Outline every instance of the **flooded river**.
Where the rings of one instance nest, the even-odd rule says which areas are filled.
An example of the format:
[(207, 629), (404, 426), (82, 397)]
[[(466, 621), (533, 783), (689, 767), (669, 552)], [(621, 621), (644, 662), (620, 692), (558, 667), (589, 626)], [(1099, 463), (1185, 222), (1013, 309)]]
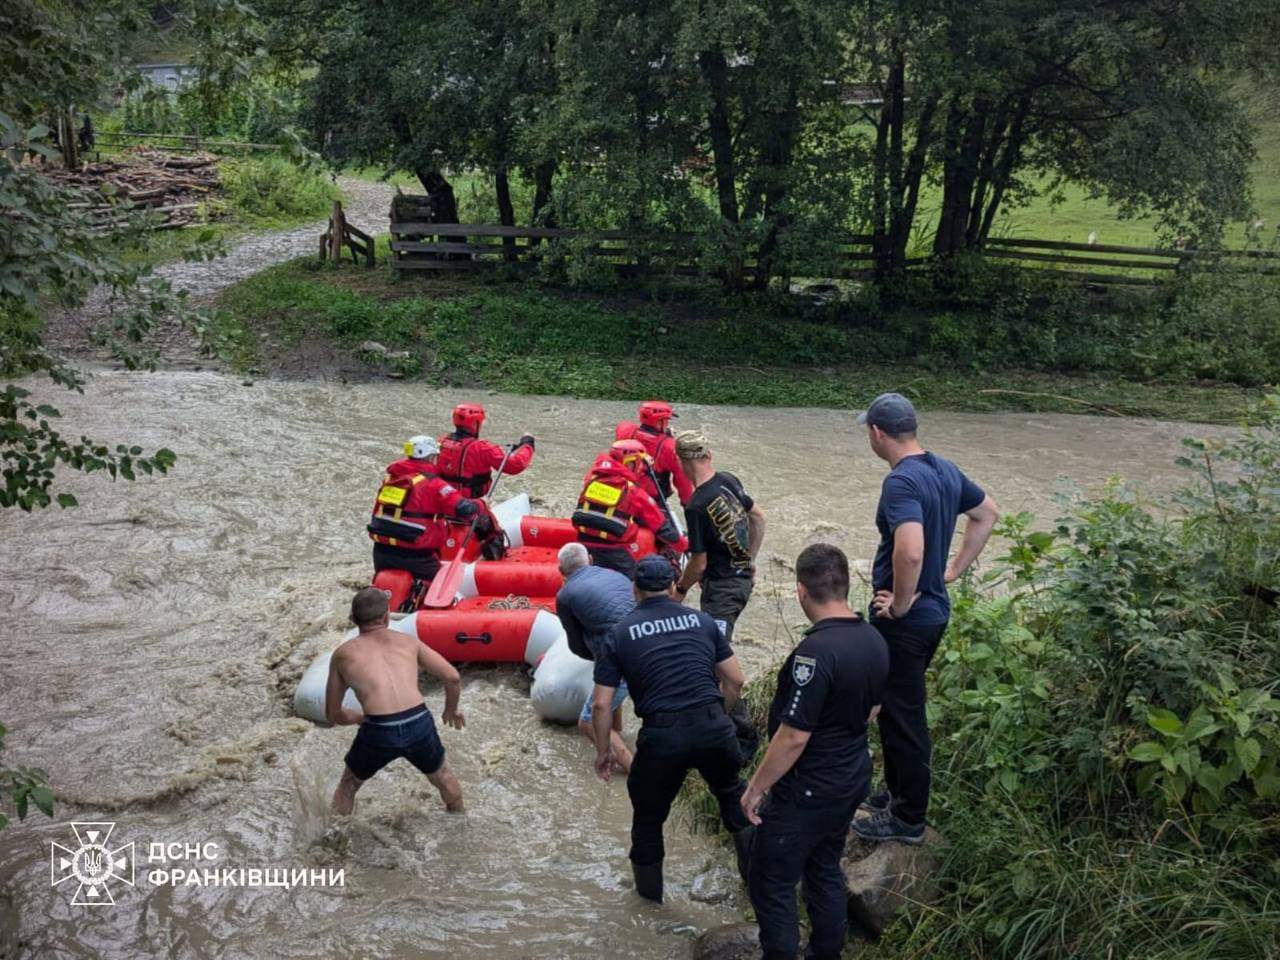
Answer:
[[(339, 636), (351, 591), (371, 573), (364, 521), (382, 469), (409, 433), (440, 432), (459, 393), (406, 384), (256, 383), (205, 372), (126, 373), (102, 370), (81, 397), (47, 392), (66, 414), (66, 433), (173, 448), (181, 459), (171, 476), (114, 485), (101, 476), (71, 478), (81, 508), (29, 516), (0, 511), (0, 603), (6, 627), (0, 667), (0, 717), (9, 727), (5, 762), (46, 767), (59, 794), (55, 821), (36, 814), (0, 834), (0, 957), (624, 957), (683, 957), (695, 932), (740, 916), (728, 853), (669, 825), (668, 904), (645, 905), (631, 891), (626, 855), (629, 807), (622, 781), (602, 785), (591, 773), (591, 750), (575, 731), (538, 722), (527, 702), (527, 681), (516, 668), (464, 670), (465, 731), (441, 730), (469, 804), (465, 816), (446, 815), (430, 785), (406, 764), (395, 764), (363, 789), (354, 818), (334, 821), (325, 810), (353, 729), (320, 729), (291, 717), (288, 700), (305, 665)], [(720, 467), (737, 473), (769, 516), (761, 585), (739, 628), (739, 652), (753, 674), (784, 652), (802, 619), (785, 565), (808, 542), (823, 538), (867, 558), (873, 545), (873, 509), (883, 469), (848, 416), (834, 411), (682, 407), (680, 425), (705, 427)], [(1116, 473), (1165, 490), (1176, 481), (1172, 461), (1185, 426), (1064, 415), (927, 415), (923, 434), (929, 446), (958, 460), (1008, 510), (1030, 509), (1050, 517), (1059, 475), (1091, 488)], [(500, 440), (536, 433), (538, 454), (529, 473), (504, 484), (507, 494), (527, 490), (543, 513), (569, 510), (582, 473), (632, 404), (486, 395), (488, 435)], [(114, 886), (115, 906), (73, 907), (68, 885), (50, 888), (50, 841), (75, 846), (67, 822), (115, 821), (109, 846), (136, 842), (137, 887)], [(216, 862), (179, 862), (180, 867), (344, 870), (343, 887), (155, 886), (145, 879), (149, 844), (216, 844)], [(427, 703), (439, 712), (441, 691), (430, 688)]]

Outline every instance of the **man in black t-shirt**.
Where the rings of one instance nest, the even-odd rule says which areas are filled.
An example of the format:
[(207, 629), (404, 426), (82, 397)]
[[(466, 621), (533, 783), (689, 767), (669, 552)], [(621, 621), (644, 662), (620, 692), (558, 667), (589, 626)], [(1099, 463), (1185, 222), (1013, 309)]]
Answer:
[(684, 507), (689, 545), (686, 567), (675, 592), (682, 599), (695, 584), (701, 585), (700, 608), (724, 625), (726, 636), (731, 642), (734, 627), (751, 594), (755, 573), (754, 560), (763, 539), (765, 524), (764, 514), (734, 474), (714, 471), (711, 448), (704, 436), (696, 431), (685, 431), (676, 438), (676, 450), (682, 470), (696, 488)]
[(597, 748), (596, 773), (608, 781), (614, 761), (611, 745), (611, 705), (615, 689), (625, 680), (642, 725), (626, 785), (634, 808), (630, 855), (638, 894), (649, 899), (662, 901), (663, 825), (690, 769), (697, 769), (717, 799), (724, 825), (734, 835), (743, 874), (752, 831), (740, 806), (743, 785), (734, 728), (725, 711), (737, 700), (744, 678), (726, 638), (711, 617), (679, 604), (670, 596), (675, 571), (665, 558), (653, 554), (638, 562), (634, 579), (637, 609), (619, 621), (595, 653), (592, 730)]
[(796, 564), (797, 596), (812, 626), (783, 664), (769, 715), (770, 744), (740, 803), (757, 830), (751, 855), (749, 891), (757, 914), (764, 960), (795, 959), (800, 944), (795, 888), (802, 878), (811, 931), (807, 957), (823, 960), (840, 958), (845, 935), (846, 893), (840, 861), (854, 813), (869, 791), (872, 766), (867, 744), (867, 726), (882, 697), (889, 671), (889, 652), (881, 635), (848, 607), (849, 573), (847, 557), (835, 546), (815, 543), (801, 552)]
[[(720, 623), (728, 641), (732, 641), (736, 622), (750, 598), (755, 578), (754, 561), (764, 537), (765, 515), (734, 474), (714, 471), (712, 453), (706, 437), (698, 431), (684, 431), (677, 437), (675, 447), (681, 470), (696, 488), (684, 507), (689, 545), (686, 565), (675, 592), (682, 601), (694, 584), (700, 584), (700, 609)], [(753, 759), (759, 745), (759, 734), (748, 718), (744, 704), (739, 703), (730, 714), (738, 736), (743, 764)]]

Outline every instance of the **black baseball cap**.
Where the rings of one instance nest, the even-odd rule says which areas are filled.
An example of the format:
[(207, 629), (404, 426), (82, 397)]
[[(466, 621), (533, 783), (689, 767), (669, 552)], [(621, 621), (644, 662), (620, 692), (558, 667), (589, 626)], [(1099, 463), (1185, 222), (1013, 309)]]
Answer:
[(676, 572), (671, 562), (664, 557), (656, 554), (652, 554), (643, 558), (638, 562), (635, 573), (634, 583), (640, 589), (647, 592), (657, 592), (664, 591), (675, 582)]
[(867, 409), (857, 417), (857, 424), (875, 426), (891, 434), (911, 433), (917, 430), (917, 418), (915, 408), (909, 399), (897, 393), (885, 393), (876, 397)]

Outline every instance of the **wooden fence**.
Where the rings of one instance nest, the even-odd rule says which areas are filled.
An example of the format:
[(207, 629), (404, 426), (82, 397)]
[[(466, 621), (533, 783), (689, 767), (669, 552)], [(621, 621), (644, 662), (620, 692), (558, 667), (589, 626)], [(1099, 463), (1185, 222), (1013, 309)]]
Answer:
[(281, 147), (271, 144), (240, 142), (206, 138), (196, 135), (158, 134), (133, 132), (96, 132), (95, 142), (101, 147), (121, 148), (143, 144), (159, 150), (181, 152), (190, 152), (194, 150), (207, 150), (213, 152), (278, 151)]
[[(550, 228), (512, 227), (488, 224), (448, 224), (394, 219), (390, 225), (392, 265), (395, 270), (470, 271), (504, 264), (512, 268), (531, 267), (548, 256), (591, 257), (628, 275), (660, 263), (665, 271), (689, 276), (705, 272), (699, 265), (695, 240), (691, 235), (673, 234), (646, 236), (620, 231), (583, 232)], [(990, 238), (980, 254), (1090, 284), (1150, 285), (1162, 282), (1193, 265), (1242, 266), (1248, 264), (1266, 273), (1280, 273), (1280, 255), (1271, 251), (1172, 249), (1015, 238)], [(872, 275), (872, 236), (855, 234), (836, 243), (827, 255), (800, 271), (790, 265), (790, 278), (866, 279)], [(752, 276), (758, 267), (752, 254), (744, 260), (743, 275)], [(908, 269), (925, 264), (929, 258), (919, 257), (907, 260)]]

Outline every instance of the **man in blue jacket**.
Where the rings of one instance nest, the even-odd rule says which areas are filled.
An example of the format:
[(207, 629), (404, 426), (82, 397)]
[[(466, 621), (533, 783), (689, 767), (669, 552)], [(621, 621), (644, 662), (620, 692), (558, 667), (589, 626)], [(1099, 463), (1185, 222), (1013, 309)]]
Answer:
[[(592, 565), (590, 555), (584, 544), (573, 542), (563, 546), (558, 553), (558, 564), (564, 583), (556, 598), (556, 612), (564, 629), (571, 652), (584, 659), (594, 661), (599, 647), (617, 622), (632, 612), (635, 606), (632, 582), (627, 576), (606, 567)], [(621, 706), (627, 695), (626, 682), (621, 682), (615, 691), (611, 705), (612, 725), (611, 741), (614, 760), (623, 773), (629, 773), (632, 756), (621, 736), (623, 726)], [(590, 692), (582, 709), (578, 723), (579, 728), (586, 737), (594, 742), (592, 728), (593, 704)]]

